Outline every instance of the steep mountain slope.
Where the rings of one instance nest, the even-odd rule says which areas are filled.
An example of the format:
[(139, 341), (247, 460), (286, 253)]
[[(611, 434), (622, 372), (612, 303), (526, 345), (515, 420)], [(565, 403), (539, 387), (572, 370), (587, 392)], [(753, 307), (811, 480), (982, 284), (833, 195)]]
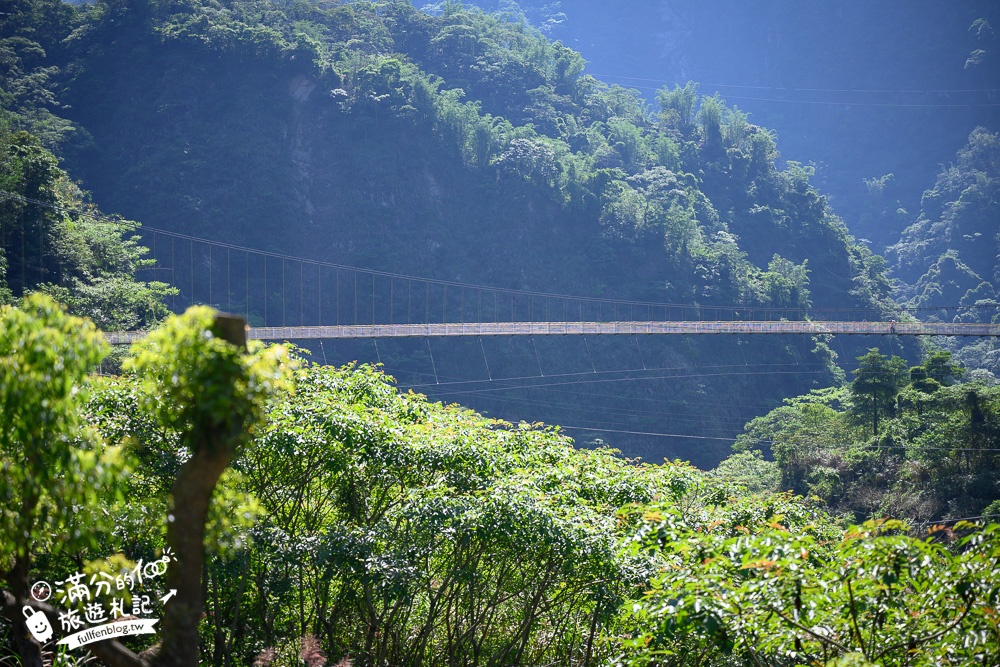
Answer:
[[(448, 4), (438, 17), (423, 13), (404, 2), (357, 2), (343, 5), (197, 0), (129, 0), (66, 11), (45, 31), (52, 54), (37, 61), (48, 73), (52, 104), (11, 102), (16, 122), (40, 132), (39, 108), (66, 123), (59, 137), (70, 173), (91, 189), (102, 206), (156, 227), (358, 266), (503, 287), (689, 304), (784, 308), (892, 308), (879, 259), (857, 245), (809, 182), (811, 170), (793, 163), (784, 173), (776, 168), (773, 136), (692, 87), (661, 91), (656, 115), (631, 91), (583, 75), (580, 55), (522, 24)], [(568, 399), (540, 390), (449, 396), (501, 415), (616, 430), (731, 436), (747, 418), (833, 378), (832, 353), (821, 340), (643, 340), (642, 367), (686, 370), (686, 379), (651, 378), (639, 384), (594, 385)], [(8, 47), (24, 59), (41, 37), (36, 15), (53, 3), (39, 0), (4, 21)], [(633, 453), (653, 458), (681, 454), (710, 463), (725, 447), (662, 446), (678, 440), (629, 436)], [(579, 341), (547, 341), (539, 347), (549, 374), (579, 370)], [(538, 375), (537, 357), (503, 341), (489, 351), (511, 376)], [(637, 365), (630, 341), (595, 341), (596, 366), (626, 370)], [(479, 350), (457, 345), (442, 354), (452, 368), (480, 367)], [(402, 344), (381, 355), (389, 367), (418, 353)], [(372, 352), (344, 345), (339, 354), (351, 359)], [(719, 366), (747, 366), (739, 376), (717, 370)], [(837, 349), (850, 359), (863, 343)]]
[[(1000, 217), (1000, 136), (981, 127), (970, 133), (967, 145), (957, 152), (956, 161), (942, 170), (934, 187), (924, 191), (919, 216), (903, 233), (898, 243), (889, 248), (887, 255), (892, 265), (893, 275), (899, 278), (898, 298), (909, 305), (926, 308), (927, 317), (943, 321), (995, 321), (998, 316), (1000, 273), (1000, 230), (997, 222)], [(979, 367), (1000, 375), (1000, 357), (996, 343), (988, 340), (967, 344), (963, 340), (952, 343), (958, 358), (971, 368)], [(958, 309), (941, 306), (965, 306)]]
[(0, 306), (33, 290), (43, 291), (55, 296), (72, 312), (89, 317), (104, 330), (132, 330), (150, 327), (169, 313), (163, 298), (174, 294), (174, 290), (163, 282), (139, 280), (139, 273), (153, 262), (146, 257), (148, 249), (139, 245), (133, 237), (138, 224), (123, 219), (103, 216), (58, 166), (56, 157), (42, 146), (38, 138), (24, 131), (14, 131), (0, 121)]
[[(703, 81), (706, 93), (716, 92), (752, 115), (754, 121), (778, 132), (784, 158), (818, 163), (817, 181), (856, 236), (869, 238), (876, 253), (895, 242), (908, 221), (893, 215), (899, 207), (916, 213), (923, 189), (977, 124), (996, 130), (1000, 60), (1000, 5), (990, 0), (939, 2), (935, 0), (844, 0), (834, 3), (804, 3), (793, 0), (691, 2), (674, 0), (628, 3), (590, 0), (556, 3), (545, 0), (521, 0), (516, 4), (553, 39), (559, 39), (579, 50), (588, 62), (588, 69), (621, 84), (638, 86), (649, 101), (655, 99), (655, 87), (667, 82)], [(866, 183), (892, 173), (884, 198), (892, 205), (889, 216), (872, 215)], [(512, 6), (510, 0), (476, 0), (483, 7)]]

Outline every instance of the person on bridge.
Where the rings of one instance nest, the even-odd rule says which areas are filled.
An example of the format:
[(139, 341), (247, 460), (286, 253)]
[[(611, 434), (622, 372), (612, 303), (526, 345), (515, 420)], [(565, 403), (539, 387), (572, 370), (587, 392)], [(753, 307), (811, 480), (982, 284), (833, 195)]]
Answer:
[(889, 330), (890, 328), (890, 333), (895, 334), (896, 334), (896, 322), (893, 318), (893, 320), (890, 320), (890, 325)]

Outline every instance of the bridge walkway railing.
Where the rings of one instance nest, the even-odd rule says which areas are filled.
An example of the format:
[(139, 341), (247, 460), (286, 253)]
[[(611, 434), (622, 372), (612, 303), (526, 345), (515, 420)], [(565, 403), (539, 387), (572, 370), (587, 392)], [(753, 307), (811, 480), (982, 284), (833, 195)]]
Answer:
[[(248, 329), (248, 338), (262, 340), (301, 340), (369, 338), (565, 335), (718, 335), (727, 334), (747, 335), (766, 334), (909, 335), (1000, 337), (1000, 324), (977, 323), (801, 321), (624, 321), (620, 322), (491, 322), (341, 325), (277, 327), (257, 327)], [(108, 333), (111, 344), (128, 344), (144, 336), (145, 331)]]

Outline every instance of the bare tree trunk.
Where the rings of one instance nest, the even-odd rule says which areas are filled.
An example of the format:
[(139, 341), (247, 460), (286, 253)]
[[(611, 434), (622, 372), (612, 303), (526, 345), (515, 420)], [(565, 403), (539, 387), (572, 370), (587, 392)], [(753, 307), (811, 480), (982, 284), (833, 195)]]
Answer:
[(211, 496), (217, 481), (230, 462), (228, 451), (223, 447), (213, 454), (209, 454), (209, 448), (202, 444), (182, 467), (173, 486), (173, 501), (167, 529), (167, 541), (174, 550), (176, 560), (167, 571), (167, 589), (177, 591), (176, 596), (164, 606), (162, 650), (155, 661), (155, 665), (190, 666), (198, 665), (198, 627), (204, 606), (201, 578), (204, 562), (204, 546), (205, 524)]
[[(39, 644), (29, 632), (22, 608), (12, 609), (12, 613), (7, 614), (13, 625), (13, 638), (14, 648), (20, 658), (20, 664), (24, 667), (42, 667), (41, 648)], [(30, 566), (28, 556), (19, 554), (15, 559), (13, 568), (5, 578), (12, 591), (16, 600), (27, 601), (29, 590), (29, 574)], [(53, 631), (59, 626), (53, 625)]]

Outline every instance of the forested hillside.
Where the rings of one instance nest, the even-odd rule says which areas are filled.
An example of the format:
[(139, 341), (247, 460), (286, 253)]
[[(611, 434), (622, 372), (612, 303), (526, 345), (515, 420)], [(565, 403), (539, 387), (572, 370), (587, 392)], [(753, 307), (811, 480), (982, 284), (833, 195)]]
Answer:
[[(717, 91), (778, 135), (783, 157), (817, 165), (816, 181), (855, 235), (870, 240), (872, 249), (879, 254), (896, 241), (920, 206), (920, 197), (941, 164), (947, 164), (972, 129), (982, 124), (995, 132), (1000, 99), (996, 82), (1000, 79), (1000, 6), (992, 0), (963, 0), (951, 4), (932, 0), (841, 0), (835, 3), (804, 3), (794, 0), (689, 2), (685, 0), (651, 0), (643, 2), (520, 0), (475, 0), (479, 6), (523, 12), (550, 37), (577, 48), (588, 61), (588, 70), (613, 82), (639, 88), (648, 101), (655, 100), (655, 87), (689, 80), (702, 81), (708, 94)], [(874, 204), (887, 208), (885, 217), (872, 209)]]
[(0, 273), (0, 303), (5, 303), (31, 289), (37, 289), (55, 295), (73, 312), (87, 316), (105, 330), (125, 330), (149, 327), (169, 313), (163, 298), (176, 291), (164, 283), (137, 280), (137, 273), (152, 262), (144, 257), (148, 251), (131, 237), (138, 225), (131, 221), (103, 216), (79, 188), (58, 165), (57, 158), (43, 146), (37, 137), (7, 125), (0, 125)]
[[(286, 258), (301, 257), (448, 282), (666, 304), (699, 319), (717, 311), (799, 319), (837, 310), (867, 319), (904, 320), (912, 311), (940, 319), (990, 317), (996, 303), (996, 134), (976, 129), (887, 262), (857, 242), (812, 183), (813, 169), (793, 161), (780, 169), (774, 134), (694, 84), (659, 89), (653, 108), (637, 92), (588, 77), (581, 54), (531, 28), (513, 8), (495, 15), (449, 1), (422, 11), (405, 2), (270, 0), (104, 0), (75, 6), (54, 0), (0, 3), (0, 663), (36, 667), (100, 660), (114, 667), (532, 666), (819, 665), (826, 667), (1000, 666), (1000, 526), (978, 523), (1000, 515), (1000, 401), (989, 343), (938, 351), (887, 335), (872, 339), (824, 336), (553, 336), (544, 340), (332, 342), (313, 350), (248, 341), (244, 320), (205, 304), (170, 314), (197, 300), (195, 274), (213, 277), (213, 256), (188, 255), (189, 280), (175, 286), (174, 244), (157, 252), (153, 230), (226, 242), (226, 301), (256, 326), (280, 323), (267, 308), (270, 283), (245, 271), (243, 301), (232, 304), (227, 250), (254, 247), (279, 254), (283, 299)], [(101, 331), (142, 329), (151, 333), (113, 355)]]
[[(788, 490), (822, 499), (832, 511), (841, 512), (856, 520), (881, 516), (905, 517), (917, 521), (932, 522), (939, 519), (1000, 515), (1000, 480), (997, 457), (1000, 441), (1000, 392), (990, 374), (971, 372), (954, 362), (950, 352), (937, 350), (921, 364), (909, 368), (901, 358), (882, 354), (875, 348), (862, 357), (852, 384), (787, 400), (786, 405), (750, 422), (734, 447), (739, 452), (723, 462), (719, 470), (747, 480), (757, 490)], [(769, 452), (769, 460), (762, 459), (762, 450)]]
[[(800, 313), (812, 307), (866, 308), (879, 317), (893, 309), (880, 259), (855, 242), (809, 182), (811, 168), (795, 164), (778, 171), (774, 137), (717, 98), (701, 97), (693, 86), (661, 90), (655, 111), (634, 91), (601, 83), (584, 73), (581, 55), (518, 22), (449, 4), (435, 17), (402, 2), (340, 4), (176, 1), (101, 2), (73, 9), (52, 0), (19, 3), (3, 22), (11, 68), (4, 86), (14, 127), (27, 129), (61, 154), (72, 177), (81, 181), (103, 208), (159, 228), (369, 268), (511, 288), (689, 304), (789, 308)], [(645, 380), (639, 390), (597, 385), (574, 405), (545, 405), (542, 395), (525, 390), (454, 397), (495, 414), (600, 428), (731, 437), (745, 420), (777, 405), (781, 398), (828, 384), (835, 377), (826, 343), (799, 337), (782, 340), (644, 341), (641, 367), (686, 369), (687, 381)], [(695, 451), (665, 438), (619, 438), (611, 432), (605, 439), (653, 460), (679, 453), (708, 464), (725, 448), (708, 440)], [(634, 345), (627, 341), (599, 341), (592, 366), (623, 370), (638, 367)], [(546, 341), (540, 349), (549, 373), (581, 371), (580, 350), (574, 342)], [(506, 342), (490, 352), (510, 376), (538, 375), (534, 355)], [(787, 373), (720, 377), (702, 367), (766, 363), (792, 367)], [(390, 369), (422, 353), (403, 344), (380, 355)], [(635, 400), (670, 395), (670, 414), (635, 410)], [(456, 348), (447, 355), (455, 368), (479, 368), (478, 352)], [(344, 346), (341, 360), (371, 357), (371, 349)], [(851, 360), (865, 345), (846, 343), (836, 353)]]
[[(86, 645), (100, 660), (117, 667), (164, 665), (418, 665), (658, 665), (663, 664), (998, 665), (996, 561), (1000, 554), (1000, 527), (960, 523), (910, 537), (903, 522), (878, 520), (852, 526), (832, 519), (816, 501), (783, 493), (759, 493), (760, 475), (705, 474), (680, 462), (639, 466), (606, 450), (577, 449), (554, 428), (504, 422), (400, 392), (371, 367), (335, 369), (297, 360), (279, 347), (235, 346), (210, 309), (199, 306), (171, 319), (132, 349), (123, 374), (112, 379), (87, 375), (106, 345), (92, 324), (66, 315), (47, 297), (32, 294), (19, 309), (0, 307), (0, 396), (0, 431), (4, 469), (0, 490), (17, 510), (0, 512), (0, 658), (26, 664), (83, 659), (83, 652), (46, 645), (45, 654), (24, 629), (22, 603), (46, 616), (61, 638), (78, 628), (144, 617), (164, 620), (156, 643), (141, 635)], [(85, 582), (91, 574), (87, 598), (38, 603), (32, 581)], [(112, 596), (130, 595), (132, 615), (116, 614)], [(176, 598), (166, 594), (155, 567), (162, 563)], [(99, 573), (129, 584), (101, 590)]]
[[(1000, 277), (1000, 134), (977, 127), (969, 136), (968, 144), (958, 151), (955, 161), (941, 172), (934, 187), (925, 191), (918, 217), (903, 233), (899, 242), (887, 249), (893, 276), (897, 278), (897, 299), (911, 306), (926, 308), (924, 316), (943, 321), (971, 321), (998, 317), (998, 288)], [(952, 346), (957, 358), (971, 368), (981, 368), (1000, 376), (1000, 354), (994, 341), (985, 340), (972, 343), (953, 341)], [(935, 308), (951, 304), (951, 309)]]

